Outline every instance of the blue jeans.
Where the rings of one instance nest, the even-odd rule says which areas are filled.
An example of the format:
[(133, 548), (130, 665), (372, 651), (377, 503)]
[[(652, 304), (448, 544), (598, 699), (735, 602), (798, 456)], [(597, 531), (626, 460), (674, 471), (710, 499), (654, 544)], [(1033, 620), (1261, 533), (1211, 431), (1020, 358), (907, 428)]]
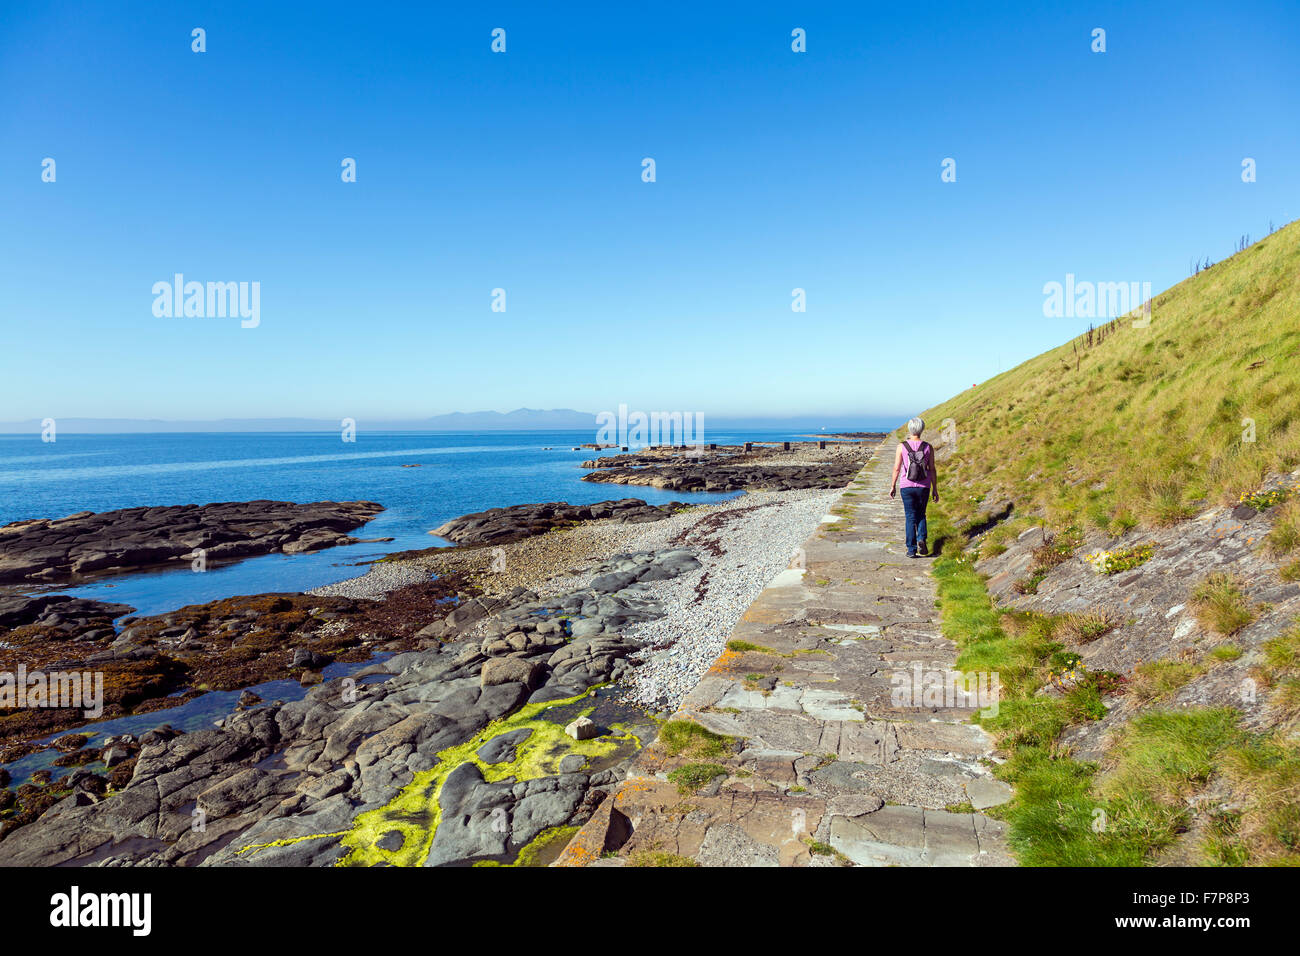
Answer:
[(905, 540), (908, 556), (916, 554), (918, 540), (923, 544), (927, 539), (926, 509), (930, 492), (929, 487), (905, 487), (899, 489), (905, 511)]

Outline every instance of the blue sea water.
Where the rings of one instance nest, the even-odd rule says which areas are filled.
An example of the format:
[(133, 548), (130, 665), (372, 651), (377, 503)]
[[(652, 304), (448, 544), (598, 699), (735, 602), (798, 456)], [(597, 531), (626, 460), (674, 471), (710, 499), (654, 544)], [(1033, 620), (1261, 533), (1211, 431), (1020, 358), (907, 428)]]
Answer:
[[(338, 433), (173, 433), (98, 435), (58, 434), (56, 442), (41, 442), (39, 435), (0, 435), (0, 524), (31, 518), (52, 518), (86, 510), (266, 499), (298, 501), (365, 499), (380, 502), (387, 510), (352, 534), (364, 538), (393, 537), (392, 542), (352, 545), (304, 555), (267, 555), (194, 573), (189, 567), (111, 577), (79, 588), (59, 588), (60, 593), (132, 605), (139, 614), (153, 614), (238, 594), (305, 590), (362, 574), (368, 563), (390, 552), (447, 544), (427, 533), (451, 517), (499, 506), (544, 501), (579, 503), (634, 496), (655, 504), (671, 501), (720, 501), (732, 495), (673, 493), (647, 487), (625, 487), (583, 482), (580, 462), (598, 456), (591, 449), (571, 450), (593, 436), (587, 431), (357, 433), (355, 442), (343, 442)], [(799, 434), (757, 431), (710, 435), (713, 442), (798, 440)]]

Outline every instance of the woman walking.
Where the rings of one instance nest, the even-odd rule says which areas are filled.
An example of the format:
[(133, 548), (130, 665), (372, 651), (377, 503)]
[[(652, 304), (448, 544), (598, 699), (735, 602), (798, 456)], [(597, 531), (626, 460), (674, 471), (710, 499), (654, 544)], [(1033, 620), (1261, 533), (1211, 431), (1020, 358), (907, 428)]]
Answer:
[(907, 424), (909, 439), (899, 444), (895, 456), (890, 496), (894, 497), (900, 489), (900, 482), (905, 515), (905, 541), (909, 559), (928, 555), (926, 513), (928, 497), (939, 502), (933, 447), (920, 439), (925, 426), (921, 418), (912, 418)]

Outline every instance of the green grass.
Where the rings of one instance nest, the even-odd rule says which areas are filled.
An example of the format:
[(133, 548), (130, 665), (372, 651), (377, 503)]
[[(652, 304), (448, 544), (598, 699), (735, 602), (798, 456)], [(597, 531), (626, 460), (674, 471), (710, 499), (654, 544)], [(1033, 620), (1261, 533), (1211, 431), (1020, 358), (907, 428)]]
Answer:
[(1017, 594), (1021, 594), (1030, 595), (1037, 594), (1038, 587), (1047, 576), (1050, 570), (1040, 567), (1036, 567), (1031, 570), (1030, 575), (1026, 578), (1015, 582), (1013, 588)]
[(663, 851), (646, 849), (634, 851), (629, 855), (627, 865), (634, 867), (695, 867), (699, 865), (691, 858)]
[(1263, 662), (1255, 671), (1262, 685), (1271, 690), (1265, 700), (1276, 725), (1272, 733), (1253, 736), (1227, 752), (1222, 769), (1230, 787), (1231, 799), (1225, 802), (1225, 809), (1214, 817), (1206, 847), (1212, 860), (1223, 865), (1300, 865), (1300, 741), (1295, 734), (1300, 721), (1300, 619), (1294, 628), (1262, 644)]
[(792, 658), (802, 655), (826, 654), (830, 652), (820, 649), (799, 649), (785, 653), (779, 651), (773, 648), (741, 640), (731, 640), (726, 645), (728, 650), (737, 653), (759, 653), (777, 656), (785, 658)]
[(691, 763), (673, 769), (667, 775), (669, 780), (677, 784), (679, 793), (685, 794), (694, 793), (720, 775), (725, 775), (729, 773), (727, 767), (714, 763)]
[(1265, 664), (1270, 671), (1283, 671), (1300, 670), (1300, 628), (1295, 628), (1278, 637), (1265, 642), (1263, 646)]
[(1296, 626), (1283, 634), (1264, 643), (1262, 647), (1264, 660), (1258, 673), (1261, 683), (1271, 690), (1269, 705), (1282, 733), (1293, 729), (1300, 720), (1300, 626)]
[(1183, 661), (1162, 660), (1144, 663), (1135, 668), (1127, 690), (1141, 701), (1146, 702), (1170, 695), (1201, 673), (1202, 669), (1199, 665)]
[(1069, 559), (1076, 551), (1082, 540), (1080, 529), (1072, 524), (1060, 533), (1046, 533), (1042, 544), (1032, 551), (1033, 560), (1027, 578), (1016, 582), (1013, 587), (1016, 592), (1022, 594), (1036, 594), (1039, 584), (1043, 581), (1053, 568)]
[(725, 756), (733, 751), (735, 742), (734, 738), (714, 733), (696, 722), (685, 720), (676, 720), (665, 723), (659, 733), (658, 742), (670, 756), (681, 756), (705, 758)]
[(1064, 615), (1061, 626), (1061, 635), (1066, 642), (1072, 644), (1086, 644), (1098, 639), (1122, 623), (1116, 614), (1106, 609), (1096, 611)]
[[(1069, 626), (1069, 618), (994, 609), (982, 580), (960, 549), (949, 518), (934, 512), (930, 525), (946, 539), (942, 556), (934, 563), (944, 632), (961, 650), (955, 667), (963, 671), (998, 671), (1003, 693), (996, 716), (974, 718), (994, 735), (1005, 758), (994, 773), (1014, 786), (1013, 801), (990, 812), (1008, 823), (1010, 844), (1022, 864), (1046, 866), (1138, 866), (1153, 863), (1159, 851), (1170, 846), (1190, 822), (1185, 797), (1204, 785), (1212, 772), (1247, 736), (1237, 728), (1237, 712), (1227, 709), (1190, 709), (1171, 712), (1148, 710), (1123, 727), (1113, 751), (1115, 765), (1107, 769), (1073, 758), (1060, 744), (1066, 727), (1104, 716), (1103, 694), (1113, 687), (1114, 675), (1087, 672), (1059, 639)], [(1158, 665), (1147, 669), (1148, 679), (1164, 693), (1184, 682), (1189, 671), (1182, 665)], [(1072, 690), (1055, 696), (1037, 694), (1054, 670), (1076, 667), (1082, 675)], [(1273, 656), (1285, 661), (1300, 653), (1300, 637), (1295, 647), (1279, 645)]]
[(1101, 793), (1122, 801), (1154, 800), (1178, 809), (1207, 782), (1216, 765), (1216, 759), (1230, 747), (1244, 742), (1246, 735), (1238, 726), (1239, 713), (1230, 707), (1174, 711), (1153, 711), (1140, 715), (1123, 727), (1115, 749), (1119, 756), (1117, 766), (1104, 777)]
[(1199, 582), (1192, 590), (1191, 606), (1196, 618), (1203, 626), (1224, 636), (1234, 635), (1254, 621), (1256, 614), (1250, 606), (1245, 593), (1245, 582), (1239, 576), (1216, 571)]
[(810, 855), (815, 856), (825, 856), (832, 857), (841, 865), (846, 865), (850, 862), (849, 858), (829, 844), (817, 840), (812, 838), (805, 838), (803, 841), (808, 848)]
[(1287, 555), (1300, 546), (1300, 499), (1292, 498), (1277, 508), (1273, 526), (1266, 537), (1266, 547), (1272, 554)]
[(727, 643), (727, 649), (734, 652), (741, 653), (753, 652), (757, 653), (774, 654), (779, 653), (771, 648), (746, 641), (740, 640), (732, 640)]
[(1228, 753), (1226, 772), (1242, 810), (1219, 818), (1207, 846), (1212, 856), (1225, 865), (1300, 865), (1300, 752), (1300, 743), (1280, 732), (1268, 737), (1255, 738)]

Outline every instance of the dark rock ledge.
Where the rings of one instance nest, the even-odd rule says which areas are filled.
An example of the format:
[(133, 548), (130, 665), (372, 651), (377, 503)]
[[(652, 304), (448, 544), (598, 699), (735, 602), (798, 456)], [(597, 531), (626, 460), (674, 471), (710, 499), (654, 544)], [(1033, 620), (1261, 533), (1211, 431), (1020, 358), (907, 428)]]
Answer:
[(861, 470), (863, 459), (844, 459), (821, 464), (778, 466), (755, 465), (675, 464), (637, 465), (603, 468), (585, 475), (582, 480), (601, 483), (650, 486), (677, 492), (724, 492), (740, 490), (790, 490), (814, 488), (839, 488), (849, 483)]
[(664, 519), (689, 505), (676, 501), (655, 507), (636, 497), (584, 505), (572, 505), (562, 502), (525, 504), (468, 514), (451, 520), (430, 532), (458, 544), (504, 544), (585, 521), (612, 519), (620, 523), (646, 523)]
[(207, 561), (215, 562), (279, 552), (297, 553), (357, 542), (346, 533), (360, 526), (384, 509), (379, 503), (365, 501), (296, 503), (280, 501), (258, 500), (254, 501), (123, 509), (99, 513), (81, 512), (61, 518), (18, 521), (0, 527), (0, 583), (60, 583), (190, 561), (201, 548)]
[(871, 447), (861, 444), (834, 444), (827, 447), (827, 441), (735, 446), (707, 446), (703, 449), (676, 448), (661, 446), (586, 461), (581, 465), (590, 472), (582, 478), (586, 482), (647, 486), (682, 492), (725, 492), (741, 490), (787, 490), (842, 487), (855, 477), (871, 453)]

